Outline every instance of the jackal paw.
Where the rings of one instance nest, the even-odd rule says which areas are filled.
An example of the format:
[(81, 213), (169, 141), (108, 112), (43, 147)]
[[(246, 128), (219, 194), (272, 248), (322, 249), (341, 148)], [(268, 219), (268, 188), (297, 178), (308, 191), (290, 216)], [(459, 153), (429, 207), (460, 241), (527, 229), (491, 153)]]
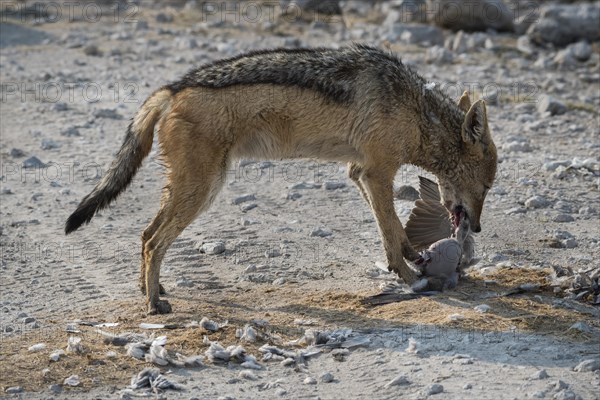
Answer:
[(421, 258), (421, 254), (416, 251), (409, 245), (403, 247), (403, 257), (408, 260), (412, 262), (413, 262)]
[(148, 308), (147, 315), (166, 314), (167, 314), (172, 312), (172, 308), (169, 302), (165, 300), (159, 300), (154, 304), (149, 304)]
[[(159, 294), (162, 295), (166, 294), (166, 290), (164, 288), (162, 284), (159, 284)], [(140, 285), (140, 289), (143, 295), (146, 295), (146, 289), (145, 285)]]

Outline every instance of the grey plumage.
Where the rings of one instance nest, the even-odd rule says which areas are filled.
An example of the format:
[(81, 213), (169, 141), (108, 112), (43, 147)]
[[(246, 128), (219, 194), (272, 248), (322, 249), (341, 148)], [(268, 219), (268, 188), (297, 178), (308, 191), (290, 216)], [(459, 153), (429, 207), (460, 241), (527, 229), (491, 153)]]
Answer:
[(469, 228), (469, 221), (464, 212), (457, 226), (455, 227), (446, 209), (441, 203), (441, 197), (436, 183), (424, 177), (420, 177), (420, 199), (415, 202), (415, 206), (410, 215), (405, 230), (410, 242), (422, 256), (416, 263), (424, 277), (425, 281), (418, 282), (416, 287), (420, 290), (442, 290), (455, 287), (458, 282), (462, 266), (467, 266), (474, 256), (474, 239)]

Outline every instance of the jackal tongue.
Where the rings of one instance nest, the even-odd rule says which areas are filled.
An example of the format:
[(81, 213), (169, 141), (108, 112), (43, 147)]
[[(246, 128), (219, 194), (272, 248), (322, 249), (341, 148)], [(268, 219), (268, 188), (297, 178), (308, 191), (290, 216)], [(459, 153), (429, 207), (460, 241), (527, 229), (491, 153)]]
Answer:
[(459, 227), (463, 216), (463, 212), (462, 208), (456, 208), (453, 213), (453, 221), (454, 228), (458, 228)]

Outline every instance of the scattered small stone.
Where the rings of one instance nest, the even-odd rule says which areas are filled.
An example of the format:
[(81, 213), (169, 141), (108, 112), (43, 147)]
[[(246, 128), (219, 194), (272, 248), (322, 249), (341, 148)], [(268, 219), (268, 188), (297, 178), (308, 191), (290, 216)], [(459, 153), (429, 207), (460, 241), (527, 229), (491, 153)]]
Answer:
[(16, 148), (12, 148), (10, 152), (11, 157), (15, 158), (19, 158), (25, 156), (25, 152), (23, 150)]
[(569, 389), (565, 389), (560, 391), (553, 396), (553, 399), (558, 400), (581, 400), (581, 397), (576, 394), (576, 393)]
[(56, 350), (49, 355), (50, 360), (55, 362), (59, 361), (60, 357), (65, 354), (64, 350), (61, 349), (57, 350)]
[(346, 357), (351, 353), (348, 349), (334, 349), (330, 353), (334, 359), (335, 360), (341, 362), (345, 361)]
[(254, 381), (258, 380), (258, 376), (251, 370), (242, 370), (241, 372), (240, 370), (239, 376), (240, 378)]
[(10, 387), (5, 390), (6, 393), (11, 394), (16, 394), (21, 393), (24, 391), (22, 387), (20, 386), (13, 386), (15, 387)]
[(300, 199), (302, 196), (302, 194), (297, 192), (291, 192), (284, 195), (287, 200), (291, 200), (294, 201)]
[(83, 49), (84, 54), (88, 56), (95, 56), (99, 57), (102, 56), (102, 52), (98, 47), (97, 45), (92, 44), (85, 46)]
[(569, 327), (569, 330), (576, 330), (585, 333), (598, 333), (600, 330), (599, 328), (595, 328), (586, 323), (582, 321), (580, 321), (575, 323)]
[(410, 337), (408, 346), (406, 350), (407, 353), (418, 354), (419, 352), (419, 348), (418, 350), (419, 345), (419, 341), (418, 343), (414, 338)]
[(565, 382), (561, 380), (558, 380), (550, 383), (549, 387), (550, 385), (554, 390), (559, 391), (568, 388), (569, 385), (565, 383)]
[(464, 385), (463, 388), (465, 390), (469, 390), (473, 388), (471, 387), (473, 387), (471, 383), (468, 383)]
[(194, 286), (194, 282), (185, 277), (181, 277), (176, 280), (176, 286), (179, 287), (192, 287)]
[(551, 96), (547, 95), (543, 95), (538, 99), (538, 103), (537, 108), (539, 113), (544, 114), (542, 113), (548, 112), (552, 115), (560, 115), (566, 113), (568, 109), (566, 105)]
[(71, 137), (77, 137), (81, 136), (81, 135), (78, 128), (76, 127), (70, 127), (66, 129), (60, 132), (60, 133), (62, 136)]
[(68, 104), (64, 102), (56, 102), (53, 107), (53, 111), (67, 111), (69, 107), (68, 108)]
[(600, 369), (600, 360), (596, 359), (589, 359), (581, 362), (574, 368), (575, 373), (576, 372), (588, 372), (595, 371)]
[(419, 192), (413, 187), (409, 185), (403, 185), (395, 189), (394, 193), (396, 198), (401, 200), (414, 201), (420, 198)]
[(41, 144), (41, 149), (44, 150), (50, 150), (55, 149), (60, 147), (60, 144), (57, 142), (51, 139), (42, 139)]
[(327, 237), (332, 235), (332, 232), (326, 229), (319, 227), (320, 228), (313, 229), (310, 234), (310, 237)]
[(139, 31), (142, 30), (147, 30), (149, 26), (147, 21), (143, 20), (136, 20), (134, 26), (135, 26), (135, 30)]
[(164, 329), (166, 325), (162, 324), (150, 323), (140, 323), (139, 328), (142, 329), (150, 330), (155, 329)]
[(586, 206), (579, 208), (578, 213), (581, 215), (592, 215), (596, 214), (596, 210), (592, 207)]
[(334, 190), (341, 189), (346, 187), (346, 185), (344, 182), (332, 181), (326, 181), (324, 184), (325, 191), (326, 190)]
[(28, 350), (30, 352), (37, 352), (45, 349), (46, 348), (46, 344), (44, 343), (39, 343), (29, 347)]
[(532, 374), (530, 378), (534, 380), (539, 380), (548, 378), (549, 376), (545, 369), (542, 369), (537, 371), (533, 374)]
[(325, 383), (330, 383), (334, 381), (334, 376), (330, 372), (326, 372), (320, 376), (320, 380)]
[(482, 304), (475, 307), (474, 306), (474, 310), (481, 313), (485, 313), (491, 309), (492, 308), (488, 305), (486, 304)]
[(312, 385), (317, 384), (317, 380), (314, 378), (309, 376), (304, 379), (303, 383), (307, 385)]
[(119, 357), (118, 356), (118, 354), (116, 352), (111, 350), (112, 351), (107, 351), (105, 355), (107, 359), (108, 358), (111, 359)]
[(53, 384), (49, 386), (49, 389), (52, 393), (57, 394), (62, 392), (62, 386), (58, 384)]
[(514, 31), (513, 12), (505, 3), (500, 0), (477, 0), (469, 2), (457, 2), (454, 0), (441, 0), (436, 3), (436, 7), (426, 11), (431, 20), (438, 26), (456, 31), (460, 30), (469, 31), (484, 31), (488, 30), (503, 31)]
[(271, 248), (265, 251), (265, 257), (268, 258), (275, 258), (281, 256), (281, 252), (280, 249), (276, 248)]
[(567, 214), (557, 214), (553, 219), (554, 222), (561, 223), (573, 222), (574, 220), (575, 219), (571, 216)]
[(564, 46), (577, 41), (584, 40), (593, 41), (597, 40), (600, 35), (600, 28), (598, 22), (600, 18), (600, 8), (594, 3), (582, 3), (580, 4), (549, 4), (543, 7), (539, 18), (536, 18), (534, 23), (528, 28), (527, 33), (536, 43), (543, 44), (553, 44), (556, 46)]
[(80, 380), (78, 376), (79, 375), (72, 375), (70, 376), (64, 380), (63, 385), (71, 386), (75, 387), (80, 385)]
[(410, 385), (410, 382), (405, 375), (398, 375), (398, 376), (394, 378), (385, 385), (386, 388), (393, 387), (393, 386)]
[(547, 199), (541, 196), (533, 196), (525, 201), (525, 206), (528, 208), (537, 209), (541, 208), (548, 207), (550, 203)]
[(242, 217), (240, 221), (241, 225), (244, 226), (248, 226), (253, 225), (260, 224), (260, 222), (252, 219)]
[(272, 284), (276, 286), (280, 286), (286, 283), (286, 279), (283, 277), (281, 277), (274, 280), (273, 280)]
[(81, 340), (83, 340), (79, 337), (71, 336), (68, 339), (67, 347), (67, 351), (69, 352), (76, 353), (82, 353), (83, 351), (83, 347), (81, 344)]
[(242, 212), (246, 212), (251, 210), (257, 207), (257, 204), (255, 203), (249, 203), (241, 206), (241, 210)]
[(93, 116), (97, 118), (118, 119), (122, 119), (123, 117), (114, 109), (99, 109), (94, 112)]
[(245, 194), (232, 199), (232, 204), (234, 205), (238, 205), (247, 202), (256, 200), (256, 198), (254, 194)]
[(198, 43), (194, 38), (184, 37), (178, 37), (175, 41), (175, 45), (178, 49), (183, 50), (194, 49), (198, 48)]
[(448, 315), (448, 320), (451, 321), (457, 321), (464, 320), (465, 317), (461, 314), (457, 313), (452, 314)]
[(570, 160), (560, 160), (562, 161), (557, 161), (545, 162), (543, 166), (545, 170), (550, 171), (554, 171), (560, 166), (566, 167), (570, 164)]
[(592, 48), (587, 41), (581, 41), (574, 44), (569, 45), (568, 48), (575, 59), (581, 62), (584, 62), (588, 60), (592, 54)]
[(521, 52), (526, 55), (531, 55), (535, 53), (535, 49), (528, 36), (524, 35), (520, 36), (517, 40), (517, 49)]
[(211, 255), (215, 255), (223, 253), (225, 250), (225, 243), (221, 241), (217, 241), (215, 242), (211, 242), (203, 243), (200, 248), (200, 252), (203, 253)]
[(454, 59), (453, 53), (444, 47), (436, 45), (427, 49), (425, 57), (425, 61), (428, 63), (436, 64), (440, 65), (452, 63)]
[(36, 168), (45, 168), (47, 165), (37, 158), (37, 157), (33, 156), (23, 161), (23, 164), (22, 164), (25, 169)]
[(428, 386), (426, 390), (426, 395), (433, 395), (441, 393), (444, 391), (444, 387), (440, 384), (432, 384)]
[[(482, 98), (487, 104), (492, 105), (498, 105), (499, 101), (499, 91), (495, 89), (491, 89), (493, 90), (488, 90), (483, 94)], [(528, 143), (527, 146), (529, 146)]]
[(321, 187), (321, 185), (319, 184), (313, 183), (301, 182), (290, 187), (289, 189), (292, 190), (300, 190), (313, 189), (317, 189)]
[(520, 141), (513, 141), (508, 143), (507, 143), (502, 146), (503, 150), (507, 151), (508, 152), (530, 152), (534, 150), (528, 142)]
[(172, 22), (174, 18), (173, 15), (164, 13), (160, 12), (162, 13), (157, 14), (155, 18), (156, 22), (161, 23), (168, 23)]

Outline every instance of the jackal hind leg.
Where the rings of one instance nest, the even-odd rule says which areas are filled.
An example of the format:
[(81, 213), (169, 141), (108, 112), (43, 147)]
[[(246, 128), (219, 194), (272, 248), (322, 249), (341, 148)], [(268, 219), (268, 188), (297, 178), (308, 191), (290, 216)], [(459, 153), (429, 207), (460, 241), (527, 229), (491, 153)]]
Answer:
[(200, 213), (207, 210), (221, 188), (227, 164), (227, 151), (224, 145), (210, 142), (210, 136), (201, 133), (181, 129), (173, 131), (178, 134), (165, 137), (165, 143), (161, 143), (163, 155), (168, 167), (168, 183), (163, 194), (163, 204), (155, 219), (147, 229), (144, 247), (144, 276), (148, 314), (161, 314), (171, 312), (171, 305), (166, 301), (160, 299), (160, 287), (159, 283), (160, 267), (168, 248), (181, 233)]
[(417, 278), (415, 272), (408, 266), (404, 260), (406, 258), (411, 261), (418, 259), (419, 255), (411, 246), (401, 223), (395, 211), (393, 199), (393, 180), (396, 169), (382, 167), (365, 169), (360, 178), (361, 181), (369, 198), (372, 209), (374, 213), (383, 242), (388, 262), (388, 269), (395, 272), (408, 284), (415, 282)]
[[(165, 187), (161, 201), (161, 206), (159, 211), (151, 222), (142, 233), (141, 263), (140, 272), (140, 279), (139, 286), (142, 294), (146, 295), (146, 271), (145, 252), (146, 244), (152, 237), (160, 225), (165, 216), (164, 209), (167, 201), (166, 199), (168, 195), (168, 187)], [(159, 294), (166, 294), (166, 291), (161, 283), (159, 286)]]
[(360, 179), (364, 171), (363, 167), (361, 165), (354, 163), (348, 163), (348, 177), (352, 180), (359, 190), (362, 196), (369, 205), (371, 204), (367, 193)]

